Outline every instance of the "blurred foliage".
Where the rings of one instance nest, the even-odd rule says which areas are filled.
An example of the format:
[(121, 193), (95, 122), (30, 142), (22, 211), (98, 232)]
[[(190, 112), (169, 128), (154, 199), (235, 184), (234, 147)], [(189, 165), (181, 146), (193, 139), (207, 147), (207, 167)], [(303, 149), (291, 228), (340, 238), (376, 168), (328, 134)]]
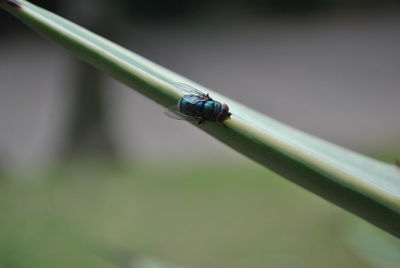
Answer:
[(332, 8), (337, 1), (333, 0), (271, 0), (267, 1), (259, 0), (255, 0), (248, 2), (249, 8), (253, 10), (258, 10), (258, 12), (265, 12), (267, 11), (275, 13), (311, 13), (326, 8)]
[[(181, 0), (134, 0), (130, 1), (126, 0), (92, 0), (99, 6), (109, 7), (111, 3), (114, 10), (119, 9), (119, 14), (123, 13), (126, 20), (141, 20), (145, 19), (174, 20), (181, 18), (189, 19), (195, 17), (199, 19), (207, 18), (211, 10), (219, 12), (223, 12), (230, 8), (239, 9), (245, 14), (251, 12), (256, 13), (260, 15), (289, 13), (290, 14), (309, 14), (316, 13), (322, 10), (333, 10), (337, 9), (350, 8), (354, 10), (361, 10), (371, 8), (387, 8), (400, 7), (400, 1), (396, 0), (383, 0), (379, 1), (375, 0), (235, 0), (231, 1), (223, 0), (219, 1), (203, 0), (193, 0), (189, 1)], [(61, 15), (64, 15), (65, 1), (57, 0), (35, 0), (31, 2)], [(3, 26), (2, 33), (9, 32), (13, 29), (15, 24), (13, 19), (9, 16), (0, 16), (0, 22)], [(84, 8), (83, 11), (90, 12), (90, 9)], [(113, 16), (115, 20), (121, 19), (117, 16)], [(199, 13), (199, 16), (192, 16)], [(80, 2), (79, 6), (83, 5)]]
[(250, 9), (259, 11), (257, 13), (275, 13), (280, 14), (284, 13), (295, 14), (310, 14), (317, 13), (324, 10), (342, 10), (348, 8), (354, 9), (352, 11), (362, 10), (370, 8), (390, 8), (396, 6), (400, 6), (400, 1), (390, 0), (377, 1), (375, 0), (266, 0), (268, 1), (260, 0), (253, 0), (251, 1), (245, 1)]
[[(355, 223), (386, 237), (388, 236), (359, 219), (283, 180), (258, 165), (251, 163), (244, 164), (202, 163), (202, 168), (195, 164), (186, 163), (180, 166), (158, 164), (156, 168), (149, 164), (127, 166), (106, 160), (78, 161), (60, 166), (52, 171), (8, 177), (0, 186), (0, 267), (20, 268), (73, 267), (284, 267), (367, 267), (367, 262), (348, 247), (348, 234)], [(398, 239), (395, 245), (395, 250), (400, 250)], [(356, 247), (358, 242), (354, 239), (352, 246)], [(144, 266), (151, 262), (159, 265)], [(375, 259), (382, 257), (377, 253)]]
[(124, 11), (127, 17), (134, 19), (172, 19), (182, 17), (184, 17), (189, 14), (192, 14), (198, 10), (203, 8), (211, 3), (211, 1), (202, 1), (194, 0), (190, 1), (180, 0), (137, 0), (133, 1), (121, 1), (120, 5), (124, 7)]
[(400, 241), (383, 235), (374, 231), (373, 229), (369, 228), (365, 225), (361, 225), (356, 229), (352, 230), (352, 232), (349, 232), (345, 240), (350, 248), (359, 256), (366, 261), (372, 267), (382, 268), (386, 268), (397, 267), (400, 262)]

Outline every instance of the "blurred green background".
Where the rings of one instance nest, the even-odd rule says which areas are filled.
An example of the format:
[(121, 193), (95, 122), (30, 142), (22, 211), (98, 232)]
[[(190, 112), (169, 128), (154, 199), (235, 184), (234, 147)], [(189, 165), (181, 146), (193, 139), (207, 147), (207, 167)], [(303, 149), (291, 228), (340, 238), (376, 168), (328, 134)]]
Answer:
[[(400, 242), (365, 222), (292, 184), (232, 151), (186, 123), (166, 118), (158, 106), (72, 57), (63, 50), (44, 40), (2, 11), (0, 18), (0, 209), (0, 267), (133, 267), (137, 268), (170, 267), (397, 267), (400, 262)], [(57, 13), (161, 64), (295, 127), (352, 149), (392, 163), (400, 156), (399, 77), (400, 65), (400, 5), (398, 1), (321, 0), (213, 1), (151, 0), (121, 1), (93, 0), (83, 1), (31, 1)]]

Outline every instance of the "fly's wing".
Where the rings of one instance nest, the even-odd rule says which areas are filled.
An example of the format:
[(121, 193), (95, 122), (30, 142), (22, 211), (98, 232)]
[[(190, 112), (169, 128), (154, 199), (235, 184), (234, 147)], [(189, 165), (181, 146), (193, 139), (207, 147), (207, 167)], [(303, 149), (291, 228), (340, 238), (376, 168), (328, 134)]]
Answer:
[(169, 117), (177, 120), (181, 120), (196, 121), (200, 120), (200, 118), (192, 116), (189, 116), (184, 114), (179, 111), (178, 112), (177, 106), (173, 106), (164, 111), (164, 114)]
[(174, 83), (174, 86), (180, 90), (187, 93), (192, 93), (197, 95), (201, 97), (202, 98), (209, 100), (212, 100), (212, 98), (210, 98), (208, 94), (206, 94), (195, 88), (191, 86), (184, 83)]

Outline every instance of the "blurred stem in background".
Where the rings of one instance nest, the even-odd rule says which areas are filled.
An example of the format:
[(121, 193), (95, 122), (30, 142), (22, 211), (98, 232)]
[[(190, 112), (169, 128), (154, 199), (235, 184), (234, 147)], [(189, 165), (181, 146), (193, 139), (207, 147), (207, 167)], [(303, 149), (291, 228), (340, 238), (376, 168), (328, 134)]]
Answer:
[(67, 129), (66, 140), (64, 146), (64, 151), (67, 158), (76, 154), (90, 154), (94, 153), (102, 155), (114, 156), (114, 147), (107, 128), (106, 121), (106, 110), (103, 93), (104, 89), (104, 75), (85, 63), (74, 61), (72, 66), (73, 70), (72, 75), (71, 91), (73, 95), (72, 100), (72, 109)]
[[(67, 159), (72, 158), (77, 155), (90, 155), (94, 154), (111, 158), (115, 158), (115, 150), (113, 142), (111, 138), (107, 124), (107, 106), (105, 102), (106, 98), (104, 95), (105, 91), (105, 75), (89, 65), (74, 58), (72, 65), (71, 89), (72, 95), (72, 108), (67, 128), (66, 140), (64, 146), (64, 155)], [(68, 15), (88, 26), (93, 31), (109, 37), (114, 40), (118, 40), (113, 29), (117, 20), (113, 21), (109, 19), (110, 14), (118, 18), (118, 12), (117, 5), (111, 1), (88, 0), (79, 3), (80, 8), (77, 9), (75, 2), (66, 1), (61, 4), (63, 10), (66, 10)]]

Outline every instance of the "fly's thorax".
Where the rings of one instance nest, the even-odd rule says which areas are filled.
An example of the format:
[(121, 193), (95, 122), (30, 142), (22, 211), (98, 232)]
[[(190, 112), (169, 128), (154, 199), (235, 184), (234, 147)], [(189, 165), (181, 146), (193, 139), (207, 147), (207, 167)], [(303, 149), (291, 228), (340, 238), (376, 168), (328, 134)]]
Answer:
[(206, 101), (204, 105), (203, 111), (203, 115), (204, 119), (211, 121), (217, 121), (218, 114), (221, 109), (222, 106), (220, 102), (214, 101)]

